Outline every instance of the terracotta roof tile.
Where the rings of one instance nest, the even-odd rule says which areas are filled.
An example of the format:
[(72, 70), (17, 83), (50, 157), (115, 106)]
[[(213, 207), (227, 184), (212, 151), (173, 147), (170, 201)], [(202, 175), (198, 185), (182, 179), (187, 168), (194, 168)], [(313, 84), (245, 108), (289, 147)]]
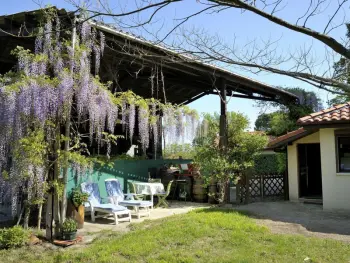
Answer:
[(349, 121), (350, 123), (350, 102), (347, 102), (347, 103), (336, 105), (330, 108), (317, 112), (311, 114), (303, 117), (298, 120), (297, 124), (301, 125), (305, 125), (326, 124), (332, 124), (340, 122)]
[(285, 143), (297, 137), (303, 137), (304, 133), (306, 136), (309, 132), (302, 127), (296, 130), (289, 132), (286, 134), (278, 137), (268, 143), (268, 147), (272, 148), (276, 147), (281, 144)]

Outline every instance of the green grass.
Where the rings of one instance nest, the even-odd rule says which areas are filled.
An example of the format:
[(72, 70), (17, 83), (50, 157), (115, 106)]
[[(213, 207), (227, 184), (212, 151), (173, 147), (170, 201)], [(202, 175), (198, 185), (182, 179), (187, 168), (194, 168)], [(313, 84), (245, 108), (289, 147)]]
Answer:
[(121, 262), (203, 262), (207, 263), (214, 262), (283, 262), (303, 262), (307, 256), (315, 262), (350, 262), (350, 244), (327, 239), (310, 238), (298, 235), (281, 235), (273, 234), (266, 228), (258, 225), (249, 217), (230, 210), (202, 209), (183, 215), (177, 215), (161, 220), (149, 221), (139, 224), (132, 224), (130, 232), (125, 234), (117, 233), (105, 233), (103, 238), (98, 239), (86, 248), (75, 249), (73, 248), (62, 251), (46, 251), (37, 247), (0, 251), (0, 262), (14, 262), (18, 263), (27, 262), (42, 262), (49, 263), (66, 262), (77, 263), (82, 262), (86, 263), (91, 262)]

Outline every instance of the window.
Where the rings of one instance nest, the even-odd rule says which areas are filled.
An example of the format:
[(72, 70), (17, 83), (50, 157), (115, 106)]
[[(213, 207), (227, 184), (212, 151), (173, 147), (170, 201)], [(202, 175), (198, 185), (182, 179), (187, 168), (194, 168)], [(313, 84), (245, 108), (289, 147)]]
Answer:
[(337, 145), (337, 171), (340, 172), (345, 172), (350, 173), (350, 136), (338, 136), (336, 137)]

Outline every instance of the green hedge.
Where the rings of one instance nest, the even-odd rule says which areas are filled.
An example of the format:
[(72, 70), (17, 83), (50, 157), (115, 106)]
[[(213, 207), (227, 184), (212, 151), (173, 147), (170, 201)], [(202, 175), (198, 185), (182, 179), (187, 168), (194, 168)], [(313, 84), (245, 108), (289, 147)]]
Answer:
[(255, 173), (262, 174), (283, 174), (286, 170), (286, 154), (284, 153), (276, 153), (274, 154), (261, 154), (255, 157), (254, 163), (254, 169)]

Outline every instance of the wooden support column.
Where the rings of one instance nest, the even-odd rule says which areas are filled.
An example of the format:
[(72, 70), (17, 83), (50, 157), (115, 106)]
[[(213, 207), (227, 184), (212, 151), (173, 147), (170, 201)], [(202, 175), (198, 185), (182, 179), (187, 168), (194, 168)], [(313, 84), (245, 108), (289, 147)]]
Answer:
[(220, 132), (219, 130), (220, 139), (219, 143), (220, 149), (225, 150), (225, 149), (227, 146), (227, 113), (226, 88), (226, 80), (222, 78), (219, 81), (220, 97), (221, 112), (220, 119)]
[[(227, 135), (228, 137), (227, 127), (228, 129), (227, 120), (227, 101), (226, 97), (227, 93), (226, 86), (226, 79), (222, 78), (219, 81), (220, 99), (221, 112), (220, 117), (220, 129), (219, 133), (220, 137), (219, 144), (220, 150), (224, 152), (224, 154), (227, 149), (228, 141)], [(225, 189), (225, 195), (224, 197), (225, 203), (229, 203), (230, 199), (230, 181), (225, 181), (223, 186)]]

